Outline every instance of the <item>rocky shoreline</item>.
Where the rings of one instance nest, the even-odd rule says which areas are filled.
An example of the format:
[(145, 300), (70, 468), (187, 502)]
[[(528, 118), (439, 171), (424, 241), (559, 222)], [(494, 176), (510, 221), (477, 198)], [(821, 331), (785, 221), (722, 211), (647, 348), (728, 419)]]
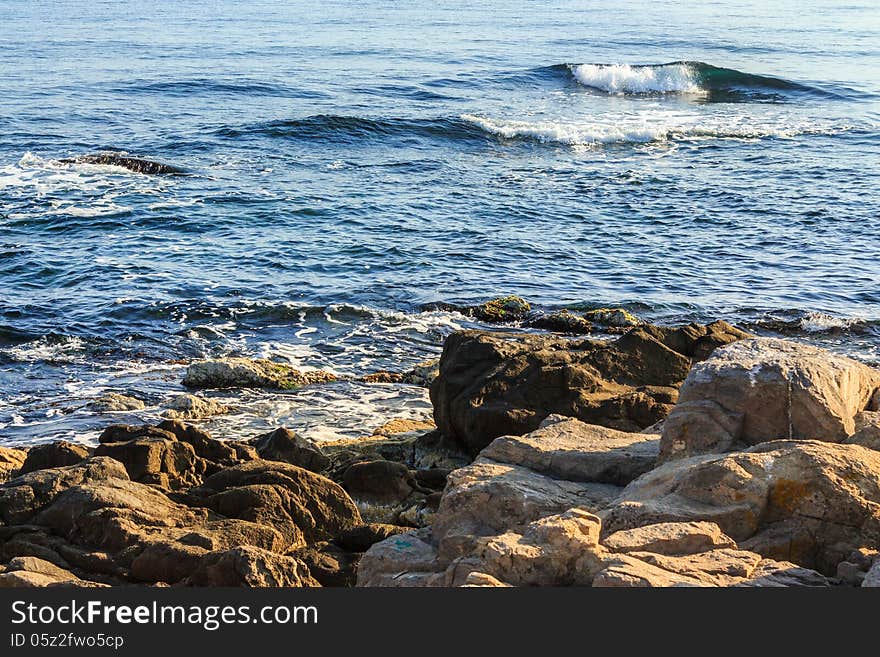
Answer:
[[(668, 328), (644, 324), (612, 308), (590, 317), (568, 313), (533, 317), (524, 301), (507, 297), (465, 310), (488, 321), (516, 321), (554, 333), (459, 331), (446, 338), (441, 358), (406, 373), (378, 372), (363, 381), (429, 385), (435, 423), (393, 419), (362, 439), (316, 444), (282, 427), (246, 441), (220, 441), (189, 421), (223, 411), (198, 394), (182, 394), (158, 426), (107, 426), (95, 448), (61, 441), (26, 449), (0, 448), (0, 586), (880, 586), (880, 371), (805, 344), (753, 336), (724, 322)], [(290, 388), (333, 381), (331, 372), (301, 372), (271, 361), (236, 358), (190, 364), (184, 383), (193, 390), (220, 387)], [(584, 337), (598, 321), (620, 336), (604, 341)], [(109, 404), (133, 404), (118, 394)]]

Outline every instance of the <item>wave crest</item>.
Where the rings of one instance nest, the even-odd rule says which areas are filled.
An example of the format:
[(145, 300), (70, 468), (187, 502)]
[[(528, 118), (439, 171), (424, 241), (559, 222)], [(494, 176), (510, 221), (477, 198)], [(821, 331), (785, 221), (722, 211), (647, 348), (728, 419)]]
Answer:
[(605, 65), (595, 64), (570, 65), (571, 73), (580, 84), (612, 94), (686, 93), (705, 93), (701, 86), (699, 73), (693, 65), (681, 62), (657, 66), (636, 66), (624, 64)]

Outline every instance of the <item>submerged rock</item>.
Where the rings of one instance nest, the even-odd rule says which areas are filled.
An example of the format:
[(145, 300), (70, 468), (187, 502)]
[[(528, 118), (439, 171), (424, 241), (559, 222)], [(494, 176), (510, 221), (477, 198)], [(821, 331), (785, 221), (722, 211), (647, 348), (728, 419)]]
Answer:
[(558, 333), (575, 334), (588, 334), (592, 332), (593, 326), (591, 322), (581, 315), (578, 315), (568, 310), (564, 309), (562, 310), (538, 316), (528, 320), (526, 324), (528, 327), (540, 329)]
[(319, 370), (301, 371), (290, 366), (265, 359), (225, 358), (227, 359), (199, 361), (192, 363), (187, 369), (183, 385), (194, 388), (229, 388), (233, 387), (279, 389), (291, 389), (307, 385), (337, 381), (337, 376), (329, 372)]
[(134, 397), (116, 393), (108, 393), (87, 404), (87, 408), (91, 411), (101, 413), (143, 410), (146, 406), (143, 401)]
[(583, 316), (586, 321), (605, 327), (620, 328), (633, 327), (644, 323), (631, 313), (623, 308), (600, 308), (583, 312)]
[(482, 304), (470, 307), (468, 311), (478, 320), (490, 323), (512, 322), (524, 319), (531, 309), (530, 304), (519, 296), (511, 295), (490, 300)]
[(64, 164), (89, 164), (121, 167), (136, 173), (155, 175), (176, 175), (183, 174), (184, 170), (175, 166), (119, 153), (97, 153), (68, 158), (59, 159), (58, 162)]
[(174, 398), (169, 402), (167, 410), (163, 412), (162, 416), (171, 419), (196, 419), (225, 414), (230, 411), (229, 407), (210, 399), (203, 397), (190, 394), (182, 394)]
[(435, 310), (442, 310), (458, 312), (475, 318), (480, 321), (488, 323), (507, 323), (523, 321), (531, 310), (530, 304), (521, 297), (515, 295), (503, 296), (475, 305), (448, 303), (433, 303), (422, 305), (422, 310), (430, 311)]
[(867, 408), (874, 392), (880, 385), (880, 372), (855, 361), (811, 346), (767, 338), (755, 338), (741, 341), (714, 352), (710, 358), (694, 367), (681, 389), (678, 403), (665, 423), (661, 445), (661, 459), (682, 458), (701, 453), (721, 452), (782, 438), (814, 439), (832, 442), (844, 441), (856, 432), (856, 416)]

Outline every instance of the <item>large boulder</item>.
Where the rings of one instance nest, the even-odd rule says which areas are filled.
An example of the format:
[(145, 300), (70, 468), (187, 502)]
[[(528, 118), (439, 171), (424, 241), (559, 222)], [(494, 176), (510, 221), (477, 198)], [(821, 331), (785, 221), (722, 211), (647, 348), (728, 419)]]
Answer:
[(185, 580), (185, 584), (192, 586), (225, 587), (312, 587), (321, 585), (311, 575), (307, 566), (297, 558), (277, 554), (249, 546), (240, 546), (224, 551), (211, 553), (202, 557), (195, 571)]
[(102, 585), (98, 583), (82, 580), (73, 573), (50, 562), (36, 557), (27, 556), (13, 558), (0, 572), (0, 588), (67, 586), (81, 587), (88, 586), (93, 587)]
[(224, 466), (230, 466), (259, 458), (255, 448), (245, 443), (215, 439), (207, 432), (192, 424), (185, 423), (178, 420), (167, 419), (161, 422), (154, 428), (172, 434), (178, 440), (190, 444), (196, 455), (212, 464), (214, 469)]
[(497, 462), (480, 456), (472, 465), (451, 472), (432, 526), (432, 540), (438, 545), (443, 558), (449, 560), (470, 552), (480, 537), (496, 535), (510, 529), (518, 529), (535, 520), (576, 507), (594, 511), (603, 508), (619, 494), (620, 487), (608, 484), (570, 481), (539, 473), (523, 466)]
[(520, 465), (536, 472), (571, 481), (596, 482), (623, 486), (654, 467), (659, 449), (659, 436), (652, 434), (624, 432), (596, 425), (586, 424), (576, 419), (559, 416), (551, 416), (542, 423), (540, 428), (523, 436), (501, 436), (481, 452), (481, 457), (495, 461)]
[(28, 450), (27, 456), (18, 473), (23, 474), (37, 470), (60, 467), (76, 464), (87, 458), (91, 451), (85, 446), (62, 440), (46, 444), (34, 446)]
[(259, 436), (251, 442), (261, 458), (289, 463), (316, 472), (323, 472), (330, 464), (330, 459), (322, 451), (318, 444), (299, 435), (288, 429), (283, 427)]
[(417, 487), (414, 476), (404, 464), (392, 461), (382, 460), (356, 462), (348, 467), (342, 478), (342, 485), (350, 495), (356, 499), (372, 504), (385, 505), (399, 504), (408, 498)]
[(678, 403), (665, 423), (661, 445), (661, 459), (682, 458), (698, 454), (722, 452), (777, 439), (812, 439), (840, 443), (856, 433), (856, 416), (867, 409), (874, 393), (880, 385), (880, 372), (858, 362), (811, 346), (771, 338), (755, 338), (737, 342), (714, 352), (709, 359), (696, 365), (688, 376), (680, 391)]
[(639, 431), (666, 417), (677, 398), (677, 387), (685, 378), (695, 359), (705, 356), (713, 347), (743, 338), (746, 334), (721, 321), (707, 326), (692, 325), (676, 329), (642, 326), (633, 329), (613, 342), (532, 335), (464, 331), (453, 334), (446, 339), (440, 365), (440, 374), (430, 387), (436, 425), (441, 433), (463, 445), (474, 454), (500, 435), (519, 435), (535, 430), (548, 415), (559, 414), (578, 418), (582, 421), (627, 431)]
[(318, 370), (300, 371), (290, 366), (265, 359), (230, 358), (225, 359), (197, 361), (188, 366), (183, 383), (186, 387), (197, 388), (230, 388), (237, 387), (248, 388), (291, 389), (311, 384), (335, 381), (337, 377), (329, 372)]
[(302, 468), (281, 462), (257, 460), (225, 469), (205, 479), (203, 485), (189, 492), (204, 505), (227, 517), (246, 520), (274, 527), (288, 539), (289, 549), (302, 547), (307, 543), (331, 539), (338, 534), (363, 523), (354, 502), (341, 486), (326, 478)]
[(124, 464), (131, 480), (138, 482), (157, 485), (169, 489), (177, 489), (197, 485), (200, 481), (206, 469), (205, 461), (197, 456), (191, 445), (177, 440), (173, 435), (168, 437), (146, 436), (124, 441), (100, 444), (95, 451), (95, 455), (110, 457)]
[(117, 461), (103, 456), (89, 459), (73, 466), (40, 470), (22, 475), (0, 485), (0, 520), (9, 525), (27, 524), (32, 518), (64, 491), (84, 483), (112, 478), (128, 479), (128, 475), (123, 465)]
[(719, 455), (706, 455), (670, 461), (629, 484), (615, 502), (602, 512), (605, 532), (611, 533), (664, 522), (706, 521), (715, 523), (742, 547), (772, 559), (785, 560), (832, 575), (853, 550), (863, 547), (880, 548), (880, 453), (855, 445), (843, 445), (814, 441), (778, 441), (760, 444), (745, 451)]
[(156, 426), (111, 425), (102, 432), (94, 455), (111, 457), (124, 464), (131, 479), (168, 489), (179, 490), (199, 485), (205, 477), (220, 469), (258, 458), (255, 448), (243, 443), (216, 440), (208, 433), (193, 425), (174, 420), (165, 420)]

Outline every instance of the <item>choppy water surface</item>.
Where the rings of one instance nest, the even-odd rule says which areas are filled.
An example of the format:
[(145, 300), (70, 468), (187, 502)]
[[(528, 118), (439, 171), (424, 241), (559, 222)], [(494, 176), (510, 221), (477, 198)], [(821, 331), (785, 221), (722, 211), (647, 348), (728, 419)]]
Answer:
[[(418, 311), (421, 304), (437, 300), (479, 301), (499, 294), (520, 293), (540, 307), (625, 305), (648, 321), (672, 322), (723, 317), (762, 332), (788, 321), (791, 335), (880, 362), (880, 238), (880, 13), (875, 3), (797, 2), (647, 2), (457, 3), (325, 2), (317, 9), (276, 2), (5, 2), (0, 9), (0, 411), (0, 442), (24, 443), (62, 437), (88, 441), (108, 422), (153, 419), (179, 387), (185, 360), (211, 355), (257, 355), (354, 376), (383, 368), (402, 370), (438, 352), (444, 334), (473, 322), (453, 313)], [(207, 424), (222, 435), (244, 435), (282, 423), (319, 438), (369, 433), (390, 416), (422, 417), (430, 408), (423, 390), (408, 386), (343, 383), (286, 393), (219, 393), (236, 411)], [(57, 159), (115, 149), (182, 167), (188, 175), (157, 177), (99, 165), (57, 163)], [(100, 415), (85, 406), (107, 390), (132, 394), (148, 403), (144, 412)]]

